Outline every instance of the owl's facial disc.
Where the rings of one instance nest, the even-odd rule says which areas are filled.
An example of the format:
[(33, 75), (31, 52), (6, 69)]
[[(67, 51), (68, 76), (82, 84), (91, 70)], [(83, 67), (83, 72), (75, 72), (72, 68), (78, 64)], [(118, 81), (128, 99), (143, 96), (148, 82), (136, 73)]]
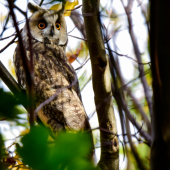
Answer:
[(56, 11), (50, 10), (42, 10), (34, 13), (31, 18), (30, 23), (31, 33), (34, 38), (41, 42), (43, 42), (48, 39), (48, 42), (52, 44), (63, 45), (65, 45), (67, 41), (67, 37), (66, 26), (65, 20), (63, 15), (59, 13), (59, 15)]

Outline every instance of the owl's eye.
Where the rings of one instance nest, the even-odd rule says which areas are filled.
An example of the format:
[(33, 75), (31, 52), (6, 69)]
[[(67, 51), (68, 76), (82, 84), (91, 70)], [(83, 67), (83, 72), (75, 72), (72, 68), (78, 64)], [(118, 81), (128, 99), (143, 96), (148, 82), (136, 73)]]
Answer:
[(55, 25), (58, 30), (60, 29), (61, 25), (58, 23), (55, 24)]
[(39, 30), (40, 29), (44, 29), (46, 27), (46, 23), (44, 22), (39, 22), (38, 25)]

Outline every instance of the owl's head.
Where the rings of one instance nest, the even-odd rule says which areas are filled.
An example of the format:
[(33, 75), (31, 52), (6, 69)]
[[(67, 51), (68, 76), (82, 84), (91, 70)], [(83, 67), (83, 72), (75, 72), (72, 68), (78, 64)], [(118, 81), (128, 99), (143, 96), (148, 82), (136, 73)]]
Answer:
[[(43, 9), (29, 2), (28, 7), (33, 13), (29, 20), (30, 26), (30, 30), (33, 37), (34, 38), (39, 41), (42, 42), (48, 42), (52, 44), (55, 44), (63, 46), (66, 45), (67, 41), (67, 35), (66, 24), (64, 16), (63, 17), (62, 7), (57, 10), (49, 10)], [(23, 33), (24, 35), (24, 31), (23, 29)]]

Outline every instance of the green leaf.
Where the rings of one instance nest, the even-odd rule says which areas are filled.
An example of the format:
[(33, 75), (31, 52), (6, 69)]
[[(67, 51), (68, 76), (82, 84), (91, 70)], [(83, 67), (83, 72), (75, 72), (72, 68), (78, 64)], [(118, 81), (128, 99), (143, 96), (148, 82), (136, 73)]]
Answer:
[(20, 119), (19, 114), (22, 114), (24, 111), (25, 110), (20, 108), (22, 107), (17, 106), (22, 103), (18, 101), (11, 92), (4, 92), (4, 91), (1, 87), (0, 90), (0, 97), (1, 95), (0, 101), (1, 105), (0, 103), (0, 119), (6, 118), (10, 120), (16, 119)]
[(23, 137), (21, 141), (23, 145), (23, 147), (17, 147), (17, 151), (22, 158), (24, 163), (27, 164), (34, 169), (39, 169), (43, 170), (48, 169), (47, 166), (48, 166), (47, 163), (46, 159), (47, 155), (48, 148), (47, 147), (47, 143), (48, 133), (46, 129), (42, 127), (34, 127), (28, 134)]
[(94, 167), (90, 161), (88, 161), (87, 157), (90, 152), (92, 146), (90, 140), (90, 138), (88, 134), (78, 133), (70, 133), (72, 132), (66, 133), (59, 133), (56, 138), (56, 140), (51, 143), (49, 143), (48, 138), (49, 135), (46, 129), (42, 127), (33, 127), (35, 128), (31, 129), (30, 133), (25, 135), (22, 139), (21, 141), (23, 146), (21, 147), (17, 147), (17, 151), (19, 155), (23, 158), (23, 163), (27, 164), (28, 165), (32, 168), (36, 170), (37, 169), (45, 170), (49, 169), (50, 170), (54, 169), (59, 170), (84, 170), (88, 169), (89, 170), (93, 170), (98, 169)]

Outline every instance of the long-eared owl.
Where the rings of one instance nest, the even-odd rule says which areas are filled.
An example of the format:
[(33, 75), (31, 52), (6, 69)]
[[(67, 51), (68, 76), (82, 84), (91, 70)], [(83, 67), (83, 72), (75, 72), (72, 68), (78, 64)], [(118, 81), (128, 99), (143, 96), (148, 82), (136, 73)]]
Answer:
[[(29, 19), (29, 23), (32, 42), (33, 54), (34, 76), (34, 83), (36, 106), (37, 106), (48, 99), (54, 94), (56, 93), (57, 89), (61, 89), (63, 87), (67, 87), (77, 79), (76, 74), (73, 68), (69, 62), (65, 54), (65, 49), (67, 42), (67, 36), (66, 25), (62, 10), (49, 10), (43, 9), (30, 3), (29, 2), (28, 6), (33, 13)], [(77, 131), (89, 128), (88, 120), (83, 106), (81, 100), (80, 92), (78, 82), (76, 82), (72, 87), (63, 89), (58, 93), (56, 98), (48, 104), (43, 107), (38, 113), (38, 116), (43, 123), (47, 126), (51, 128), (53, 132), (57, 132), (63, 129), (70, 130), (75, 130)], [(19, 44), (18, 44), (15, 51), (14, 56), (14, 62), (16, 75), (19, 83), (26, 90), (26, 79)], [(28, 37), (28, 33), (26, 24), (23, 29), (21, 34), (24, 45), (26, 52), (27, 59), (30, 60), (30, 55)]]

